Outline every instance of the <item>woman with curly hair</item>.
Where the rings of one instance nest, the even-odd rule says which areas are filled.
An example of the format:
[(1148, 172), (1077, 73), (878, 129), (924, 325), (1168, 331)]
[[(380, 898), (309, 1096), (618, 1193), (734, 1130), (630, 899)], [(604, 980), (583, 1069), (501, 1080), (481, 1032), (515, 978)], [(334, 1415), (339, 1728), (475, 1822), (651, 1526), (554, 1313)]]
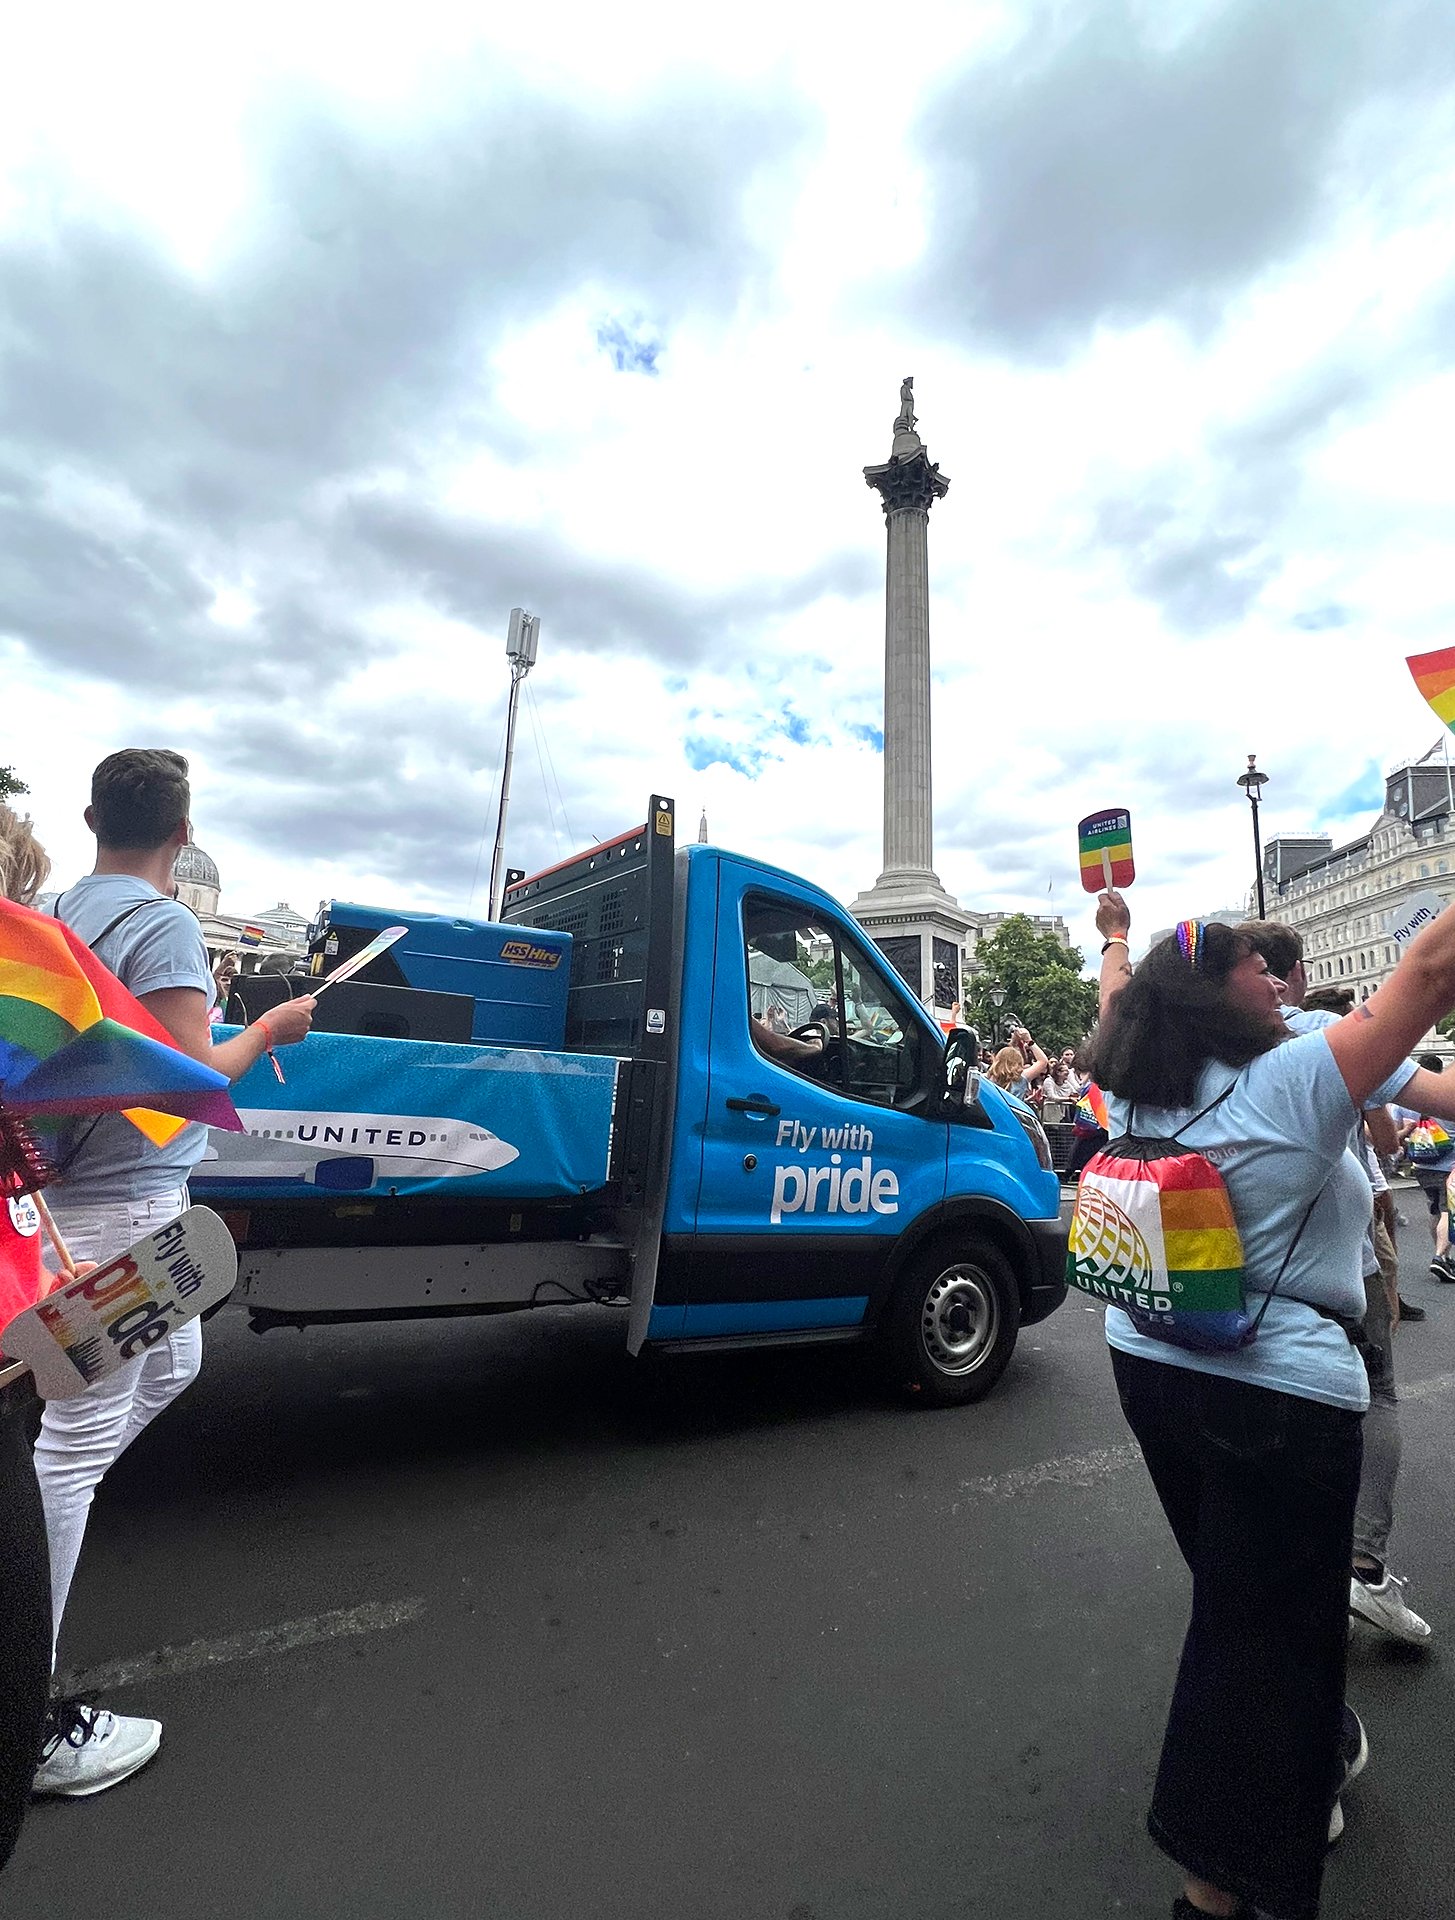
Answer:
[(1290, 1039), (1279, 1010), (1281, 984), (1246, 934), (1211, 922), (1185, 921), (1131, 970), (1127, 903), (1110, 890), (1100, 898), (1102, 1016), (1089, 1065), (1107, 1099), (1112, 1139), (1169, 1140), (1212, 1161), (1226, 1186), (1239, 1234), (1250, 1313), (1264, 1312), (1254, 1340), (1233, 1350), (1193, 1351), (1140, 1331), (1118, 1306), (1107, 1309), (1106, 1330), (1120, 1400), (1193, 1581), (1193, 1600), (1148, 1823), (1153, 1838), (1188, 1874), (1175, 1915), (1248, 1915), (1255, 1906), (1280, 1920), (1307, 1920), (1316, 1912), (1325, 1851), (1344, 1826), (1338, 1793), (1368, 1757), (1362, 1727), (1344, 1703), (1349, 1574), (1368, 1382), (1352, 1333), (1365, 1312), (1361, 1253), (1371, 1205), (1369, 1182), (1348, 1147), (1360, 1111), (1408, 1078), (1407, 1049), (1455, 1004), (1455, 911), (1448, 911), (1410, 944), (1389, 982), (1340, 1021)]

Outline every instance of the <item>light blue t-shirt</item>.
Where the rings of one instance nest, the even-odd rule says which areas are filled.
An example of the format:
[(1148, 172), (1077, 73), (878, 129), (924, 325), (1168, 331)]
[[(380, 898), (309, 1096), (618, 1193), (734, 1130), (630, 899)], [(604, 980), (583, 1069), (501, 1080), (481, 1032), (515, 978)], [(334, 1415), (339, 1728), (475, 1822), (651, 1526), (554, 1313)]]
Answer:
[[(190, 987), (203, 991), (210, 1006), (216, 992), (200, 927), (190, 908), (161, 894), (147, 882), (128, 875), (91, 874), (64, 891), (54, 904), (60, 916), (134, 996), (167, 988)], [(60, 1207), (150, 1198), (183, 1187), (207, 1146), (207, 1128), (189, 1124), (161, 1149), (153, 1145), (121, 1114), (107, 1114), (96, 1120), (82, 1119), (69, 1122), (53, 1149), (63, 1161), (74, 1151), (65, 1172), (48, 1190)], [(109, 933), (106, 929), (131, 907), (136, 908)]]
[[(1419, 1069), (1416, 1062), (1408, 1058), (1363, 1102), (1363, 1110), (1368, 1111), (1395, 1103), (1408, 1082)], [(1282, 1011), (1285, 1025), (1295, 1036), (1339, 1024), (1343, 1017), (1329, 1010), (1286, 1007)]]
[[(1357, 1114), (1324, 1033), (1316, 1030), (1282, 1043), (1236, 1072), (1221, 1062), (1209, 1062), (1199, 1077), (1194, 1105), (1180, 1110), (1136, 1109), (1136, 1132), (1143, 1137), (1175, 1135), (1214, 1164), (1227, 1185), (1242, 1244), (1250, 1312), (1257, 1310), (1279, 1271), (1310, 1202), (1318, 1196), (1252, 1346), (1232, 1353), (1194, 1353), (1139, 1334), (1121, 1308), (1107, 1308), (1106, 1331), (1109, 1344), (1124, 1352), (1362, 1412), (1369, 1403), (1364, 1364), (1341, 1326), (1320, 1316), (1319, 1307), (1354, 1321), (1365, 1314), (1362, 1249), (1372, 1203), (1368, 1178), (1347, 1144)], [(1108, 1095), (1113, 1139), (1130, 1128), (1129, 1102)], [(1193, 1126), (1187, 1125), (1232, 1083), (1235, 1091)]]
[[(1416, 1061), (1406, 1059), (1387, 1079), (1364, 1104), (1365, 1113), (1392, 1104), (1418, 1069)], [(1338, 1024), (1343, 1017), (1327, 1009), (1283, 1008), (1283, 1017), (1288, 1030), (1296, 1035)], [(1363, 1130), (1363, 1119), (1357, 1117), (1350, 1139), (1350, 1150), (1364, 1167), (1373, 1192), (1379, 1190), (1370, 1171), (1369, 1152)], [(1363, 1249), (1363, 1266), (1366, 1277), (1372, 1277), (1380, 1271), (1372, 1220), (1366, 1228)]]

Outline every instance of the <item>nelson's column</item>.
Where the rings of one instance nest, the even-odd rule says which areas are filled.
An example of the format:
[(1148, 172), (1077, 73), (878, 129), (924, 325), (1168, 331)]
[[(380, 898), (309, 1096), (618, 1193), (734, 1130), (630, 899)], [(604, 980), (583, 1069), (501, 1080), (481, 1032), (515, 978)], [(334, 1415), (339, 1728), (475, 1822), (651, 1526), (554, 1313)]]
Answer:
[(911, 378), (903, 380), (889, 462), (864, 468), (866, 483), (881, 496), (887, 525), (886, 620), (883, 749), (883, 869), (872, 889), (858, 896), (848, 908), (924, 1003), (946, 1018), (961, 995), (961, 960), (972, 919), (943, 888), (932, 866), (931, 705), (927, 532), (930, 507), (948, 491), (949, 481), (929, 459), (916, 430)]

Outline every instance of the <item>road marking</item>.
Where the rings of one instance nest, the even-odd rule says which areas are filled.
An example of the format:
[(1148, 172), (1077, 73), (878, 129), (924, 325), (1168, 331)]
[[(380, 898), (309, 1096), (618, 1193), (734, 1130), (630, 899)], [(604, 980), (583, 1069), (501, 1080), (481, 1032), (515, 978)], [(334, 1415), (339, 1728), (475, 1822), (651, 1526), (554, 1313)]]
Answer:
[(1031, 1466), (960, 1483), (962, 1492), (1000, 1499), (1009, 1499), (1047, 1484), (1059, 1484), (1089, 1487), (1110, 1476), (1140, 1464), (1143, 1454), (1134, 1441), (1122, 1445), (1051, 1459)]
[(425, 1599), (413, 1597), (391, 1602), (376, 1602), (207, 1640), (199, 1640), (176, 1646), (166, 1646), (132, 1659), (106, 1663), (58, 1678), (57, 1688), (64, 1695), (128, 1686), (140, 1680), (175, 1677), (238, 1661), (287, 1652), (340, 1637), (355, 1636), (403, 1625), (417, 1618), (425, 1610)]
[[(1143, 1456), (1135, 1441), (1116, 1446), (1051, 1459), (1030, 1466), (959, 1483), (962, 1493), (997, 1499), (1012, 1499), (1048, 1484), (1088, 1487), (1139, 1464)], [(1455, 1373), (1445, 1373), (1408, 1385), (1398, 1385), (1399, 1402), (1423, 1399), (1449, 1391), (1455, 1384)]]

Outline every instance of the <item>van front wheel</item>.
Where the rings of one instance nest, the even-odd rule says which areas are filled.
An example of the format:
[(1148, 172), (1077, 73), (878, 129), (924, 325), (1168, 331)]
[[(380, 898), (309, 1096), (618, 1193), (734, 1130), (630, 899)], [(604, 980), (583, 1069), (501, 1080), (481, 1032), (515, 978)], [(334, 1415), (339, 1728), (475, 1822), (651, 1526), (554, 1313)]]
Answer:
[(996, 1247), (979, 1239), (955, 1242), (937, 1241), (918, 1255), (900, 1279), (887, 1307), (877, 1340), (881, 1362), (888, 1383), (925, 1406), (954, 1406), (979, 1400), (991, 1390), (1009, 1362), (1018, 1335), (1020, 1314), (1018, 1289), (1010, 1265)]

